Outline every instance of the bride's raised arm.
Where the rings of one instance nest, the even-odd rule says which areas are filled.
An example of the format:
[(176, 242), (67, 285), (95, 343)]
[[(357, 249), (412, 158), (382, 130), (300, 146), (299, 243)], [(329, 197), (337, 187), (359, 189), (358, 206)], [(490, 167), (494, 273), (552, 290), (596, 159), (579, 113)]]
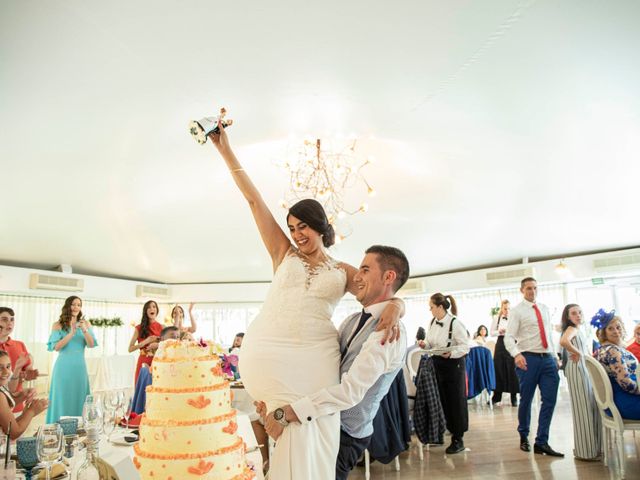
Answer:
[(272, 260), (274, 272), (291, 246), (289, 239), (278, 224), (255, 186), (231, 149), (226, 132), (219, 121), (218, 128), (219, 133), (210, 133), (209, 137), (223, 158), (236, 184), (247, 201), (250, 207), (263, 242)]

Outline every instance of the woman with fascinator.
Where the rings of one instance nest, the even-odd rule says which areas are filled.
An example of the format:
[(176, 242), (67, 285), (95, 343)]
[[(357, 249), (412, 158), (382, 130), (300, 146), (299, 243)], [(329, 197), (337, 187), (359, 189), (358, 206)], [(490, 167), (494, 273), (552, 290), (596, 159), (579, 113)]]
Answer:
[(602, 345), (597, 354), (597, 358), (604, 367), (608, 374), (612, 384), (614, 401), (623, 419), (640, 420), (640, 386), (637, 377), (638, 362), (634, 355), (624, 348), (625, 330), (621, 318), (615, 315), (615, 311), (606, 312), (601, 308), (590, 323), (597, 328), (597, 336)]
[(591, 382), (585, 364), (584, 357), (591, 354), (591, 344), (582, 330), (583, 322), (583, 312), (578, 304), (569, 304), (564, 307), (561, 319), (562, 336), (559, 343), (567, 352), (570, 357), (564, 370), (568, 383), (571, 401), (574, 437), (574, 455), (577, 459), (590, 461), (599, 459), (601, 454), (602, 434), (601, 422)]
[[(270, 416), (282, 407), (319, 390), (339, 383), (340, 352), (337, 331), (331, 320), (334, 308), (347, 291), (355, 295), (358, 289), (354, 280), (357, 270), (352, 266), (332, 258), (327, 249), (334, 244), (335, 233), (321, 204), (313, 199), (301, 200), (290, 208), (286, 220), (289, 238), (271, 213), (261, 195), (232, 151), (226, 132), (219, 122), (217, 130), (208, 136), (226, 163), (234, 181), (249, 205), (262, 240), (271, 258), (274, 274), (272, 283), (259, 315), (250, 323), (243, 340), (239, 367), (246, 390), (254, 400), (263, 401)], [(326, 415), (306, 424), (292, 423), (285, 428), (272, 453), (269, 476), (276, 480), (325, 479), (335, 478), (337, 456), (340, 440), (340, 415)], [(385, 308), (377, 330), (387, 330), (386, 339), (399, 337), (398, 319), (404, 308), (403, 302), (395, 298)], [(283, 425), (287, 425), (286, 419), (281, 417), (276, 420)]]

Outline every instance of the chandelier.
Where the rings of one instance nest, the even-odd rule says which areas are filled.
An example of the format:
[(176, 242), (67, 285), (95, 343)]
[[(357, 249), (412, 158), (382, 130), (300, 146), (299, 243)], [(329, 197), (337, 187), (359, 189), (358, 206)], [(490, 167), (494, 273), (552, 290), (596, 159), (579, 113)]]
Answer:
[(297, 201), (309, 197), (316, 199), (323, 205), (329, 221), (333, 225), (336, 232), (336, 244), (351, 234), (350, 225), (343, 221), (345, 217), (367, 212), (368, 208), (367, 202), (360, 202), (358, 206), (348, 206), (345, 197), (347, 190), (355, 187), (359, 184), (366, 188), (367, 196), (373, 196), (376, 192), (364, 176), (362, 170), (371, 163), (371, 157), (362, 158), (356, 155), (356, 139), (349, 140), (341, 149), (334, 151), (325, 148), (320, 138), (313, 141), (305, 140), (291, 160), (287, 161), (283, 166), (289, 177), (289, 188), (284, 200), (280, 200), (281, 207), (285, 209)]

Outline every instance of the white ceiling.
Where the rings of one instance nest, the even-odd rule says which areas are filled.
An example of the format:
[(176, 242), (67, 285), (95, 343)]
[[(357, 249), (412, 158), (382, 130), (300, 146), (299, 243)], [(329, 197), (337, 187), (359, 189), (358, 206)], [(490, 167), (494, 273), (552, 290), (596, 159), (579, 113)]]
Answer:
[(336, 257), (358, 264), (364, 249), (372, 243), (394, 244), (406, 251), (416, 275), (517, 259), (640, 245), (638, 202), (640, 135), (640, 2), (469, 0), (266, 2), (24, 0), (0, 3), (0, 151), (2, 179), (0, 263), (51, 267), (65, 262), (78, 271), (174, 283), (269, 280), (270, 263), (245, 204), (211, 145), (198, 146), (187, 132), (187, 121), (214, 113), (223, 105), (235, 123), (228, 132), (241, 160), (282, 222), (285, 212), (276, 206), (286, 187), (287, 175), (274, 164), (291, 148), (290, 135), (334, 136), (355, 133), (363, 138), (362, 153), (375, 153), (376, 162), (365, 171), (379, 195), (369, 200), (369, 214), (351, 218), (353, 234), (333, 251)]

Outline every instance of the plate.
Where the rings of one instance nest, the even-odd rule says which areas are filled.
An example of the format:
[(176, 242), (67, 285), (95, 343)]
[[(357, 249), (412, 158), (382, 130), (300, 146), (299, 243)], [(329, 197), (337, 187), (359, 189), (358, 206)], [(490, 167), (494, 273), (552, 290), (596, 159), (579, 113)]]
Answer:
[(129, 446), (133, 445), (139, 441), (140, 440), (132, 441), (128, 441), (124, 438), (129, 438), (136, 437), (135, 435), (131, 435), (129, 433), (117, 435), (110, 439), (111, 444), (122, 446)]

